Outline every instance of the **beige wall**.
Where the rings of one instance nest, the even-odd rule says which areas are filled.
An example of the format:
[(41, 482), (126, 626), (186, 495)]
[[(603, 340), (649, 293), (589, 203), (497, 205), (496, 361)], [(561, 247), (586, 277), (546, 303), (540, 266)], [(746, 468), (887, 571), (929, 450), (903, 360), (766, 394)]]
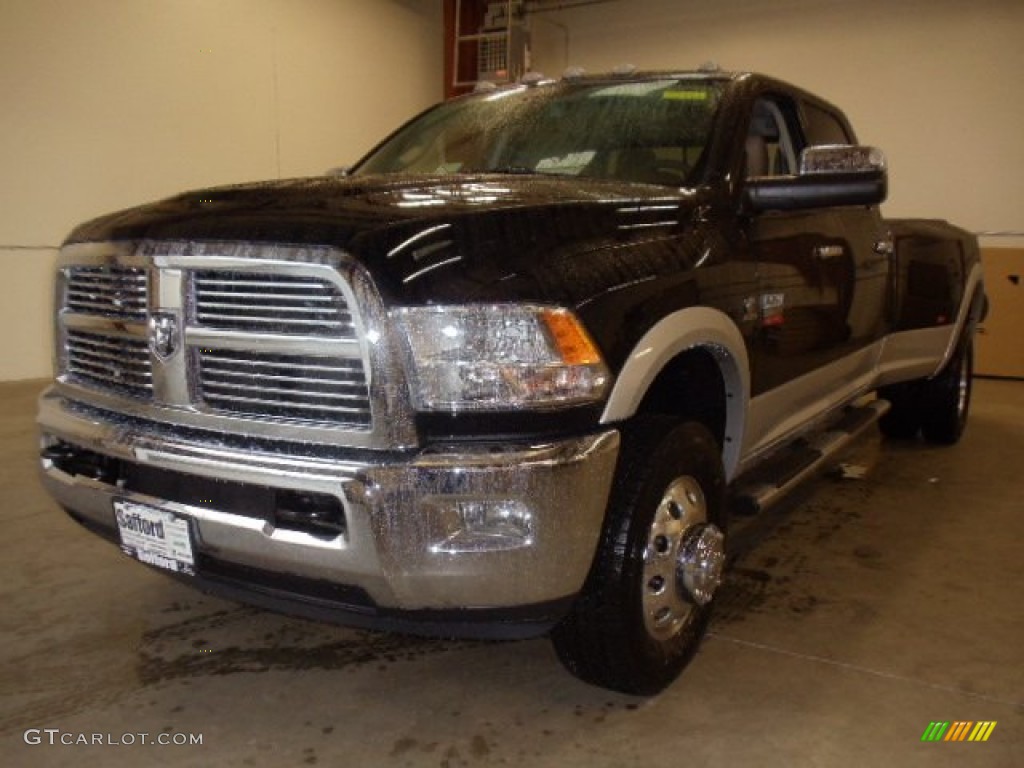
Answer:
[[(441, 0), (0, 0), (0, 317), (0, 380), (47, 376), (50, 370), (50, 275), (57, 245), (74, 224), (97, 214), (203, 185), (308, 174), (352, 161), (385, 131), (441, 95)], [(1017, 80), (1024, 70), (1024, 1), (1006, 0), (622, 0), (533, 16), (535, 68), (557, 75), (570, 62), (598, 72), (627, 61), (643, 67), (693, 67), (711, 58), (726, 68), (755, 69), (794, 81), (835, 101), (848, 112), (862, 140), (885, 148), (891, 165), (890, 216), (944, 216), (974, 231), (1024, 231), (1024, 141), (1020, 140), (1024, 109)], [(1021, 245), (1023, 240), (985, 238), (987, 245)]]
[(974, 231), (1024, 229), (1024, 155), (1024, 108), (1020, 80), (1024, 73), (1024, 0), (676, 0), (620, 0), (566, 11), (535, 14), (532, 19), (534, 68), (556, 76), (568, 63), (601, 72), (626, 62), (645, 68), (692, 68), (712, 59), (725, 69), (756, 70), (794, 82), (835, 102), (847, 112), (862, 141), (883, 147), (890, 161), (890, 199), (884, 210), (890, 216), (944, 217)]
[(311, 174), (354, 161), (385, 132), (442, 96), (442, 39), (441, 0), (0, 0), (0, 275), (0, 381), (50, 375), (50, 278), (56, 247), (74, 224), (102, 213), (204, 185)]

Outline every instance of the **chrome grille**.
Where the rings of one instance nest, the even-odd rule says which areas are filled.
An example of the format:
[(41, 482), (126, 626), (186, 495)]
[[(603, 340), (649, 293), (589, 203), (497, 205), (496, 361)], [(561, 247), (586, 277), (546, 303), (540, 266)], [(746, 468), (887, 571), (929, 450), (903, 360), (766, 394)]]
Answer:
[(68, 329), (66, 333), (66, 367), (68, 378), (81, 384), (139, 398), (149, 398), (152, 394), (152, 371), (147, 342), (133, 338)]
[(198, 271), (193, 275), (194, 317), (196, 324), (206, 328), (270, 334), (287, 334), (351, 339), (356, 336), (350, 309), (338, 286), (327, 279), (297, 275), (233, 272), (227, 271)]
[[(128, 413), (160, 423), (241, 436), (373, 449), (403, 448), (417, 444), (404, 386), (388, 386), (387, 371), (396, 370), (391, 345), (373, 344), (363, 331), (386, 326), (383, 304), (364, 269), (336, 248), (249, 243), (148, 241), (73, 244), (62, 247), (59, 263), (59, 305), (57, 314), (58, 378), (69, 396), (115, 412)], [(162, 357), (155, 354), (156, 330), (169, 331), (178, 348)], [(153, 317), (169, 320), (158, 328)]]
[(137, 320), (145, 319), (147, 304), (147, 282), (145, 269), (117, 266), (81, 266), (69, 269), (67, 273), (66, 304), (67, 309), (76, 313)]
[(207, 407), (236, 414), (318, 421), (362, 427), (368, 427), (371, 421), (369, 395), (362, 360), (310, 355), (296, 355), (221, 349), (203, 349), (198, 351), (200, 396)]

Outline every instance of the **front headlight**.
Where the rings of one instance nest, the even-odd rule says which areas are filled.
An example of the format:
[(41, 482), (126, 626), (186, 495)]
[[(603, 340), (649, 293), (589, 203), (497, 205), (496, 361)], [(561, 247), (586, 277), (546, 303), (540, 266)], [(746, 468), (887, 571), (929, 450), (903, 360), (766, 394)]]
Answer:
[(409, 363), (411, 396), (416, 409), (429, 411), (496, 410), (556, 407), (597, 401), (604, 394), (609, 382), (610, 376), (598, 350), (574, 314), (565, 309), (523, 305), (489, 305), (429, 306), (397, 309), (391, 313), (406, 342)]

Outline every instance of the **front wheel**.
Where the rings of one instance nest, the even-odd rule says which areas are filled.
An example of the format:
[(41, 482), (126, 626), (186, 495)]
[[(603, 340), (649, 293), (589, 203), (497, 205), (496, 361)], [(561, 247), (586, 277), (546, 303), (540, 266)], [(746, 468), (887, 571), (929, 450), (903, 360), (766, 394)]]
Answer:
[(601, 542), (585, 588), (569, 616), (554, 629), (552, 637), (559, 658), (571, 672), (587, 682), (624, 693), (652, 695), (671, 683), (694, 654), (705, 632), (724, 564), (725, 480), (719, 448), (708, 429), (696, 422), (679, 424), (657, 417), (639, 420), (624, 436), (623, 451)]

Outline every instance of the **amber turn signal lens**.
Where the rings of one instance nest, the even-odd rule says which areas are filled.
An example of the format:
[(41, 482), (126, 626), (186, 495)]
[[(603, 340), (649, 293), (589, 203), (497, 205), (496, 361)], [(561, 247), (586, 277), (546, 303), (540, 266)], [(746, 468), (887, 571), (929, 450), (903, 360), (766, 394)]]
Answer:
[(570, 365), (593, 365), (601, 362), (601, 355), (583, 328), (571, 313), (557, 310), (544, 310), (541, 315), (561, 356), (563, 363)]

